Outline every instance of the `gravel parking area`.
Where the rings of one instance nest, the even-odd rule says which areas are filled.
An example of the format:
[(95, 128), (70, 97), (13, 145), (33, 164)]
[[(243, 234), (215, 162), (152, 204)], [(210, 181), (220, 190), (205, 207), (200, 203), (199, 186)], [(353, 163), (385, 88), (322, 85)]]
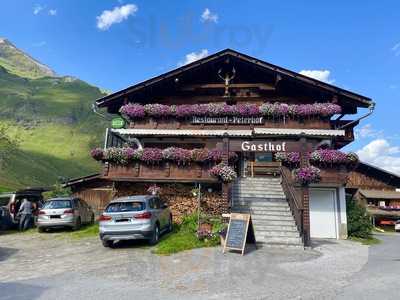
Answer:
[(27, 233), (23, 234), (0, 235), (0, 299), (133, 299), (237, 299), (306, 299), (335, 298), (351, 277), (364, 266), (368, 258), (368, 247), (349, 241), (319, 241), (312, 250), (290, 250), (263, 248), (249, 251), (245, 256), (234, 253), (221, 254), (221, 248), (207, 248), (188, 251), (169, 256), (158, 256), (151, 253), (151, 248), (144, 243), (133, 243), (125, 244), (116, 249), (104, 249), (97, 238), (88, 238), (77, 240), (68, 239), (52, 234)]

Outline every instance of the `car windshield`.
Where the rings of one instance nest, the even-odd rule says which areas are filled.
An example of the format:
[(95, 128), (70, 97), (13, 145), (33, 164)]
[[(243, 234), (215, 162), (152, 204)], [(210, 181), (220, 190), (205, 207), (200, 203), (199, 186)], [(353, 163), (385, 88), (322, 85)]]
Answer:
[(71, 201), (69, 200), (50, 200), (52, 201), (48, 201), (44, 204), (43, 209), (56, 209), (67, 208), (71, 208)]
[(144, 210), (145, 206), (144, 202), (115, 202), (117, 203), (112, 203), (108, 205), (105, 211), (110, 213), (115, 212), (128, 212), (139, 211)]
[(0, 196), (0, 206), (7, 206), (9, 202), (11, 197), (9, 196)]

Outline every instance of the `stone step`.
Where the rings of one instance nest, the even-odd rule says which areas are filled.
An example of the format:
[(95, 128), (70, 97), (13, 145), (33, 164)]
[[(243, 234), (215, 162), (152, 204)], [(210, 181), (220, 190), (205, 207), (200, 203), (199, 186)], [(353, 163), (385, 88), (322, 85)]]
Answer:
[(232, 188), (232, 192), (247, 192), (254, 193), (254, 192), (262, 194), (272, 192), (282, 192), (283, 194), (283, 190), (280, 186), (278, 187), (256, 187), (236, 187)]
[(235, 206), (233, 207), (232, 208), (232, 212), (239, 212), (243, 211), (249, 212), (253, 215), (283, 215), (288, 215), (292, 216), (291, 212), (289, 208), (290, 207), (273, 207), (275, 206), (267, 207), (262, 206), (260, 207), (240, 206)]
[(298, 231), (274, 231), (268, 230), (270, 231), (263, 230), (265, 231), (258, 231), (258, 234), (267, 237), (300, 237), (300, 235)]
[(266, 192), (261, 194), (259, 193), (253, 192), (255, 193), (249, 192), (235, 192), (235, 190), (232, 194), (232, 197), (239, 197), (258, 198), (285, 198), (285, 194), (282, 192)]
[(266, 243), (274, 244), (291, 245), (302, 245), (302, 239), (299, 237), (281, 237), (283, 236), (277, 237), (257, 236), (257, 233), (256, 235), (256, 241), (262, 241)]
[(271, 220), (280, 221), (293, 221), (293, 216), (290, 214), (284, 215), (286, 214), (277, 214), (273, 215), (267, 214), (252, 214), (251, 216), (253, 221)]
[(282, 181), (281, 177), (265, 177), (261, 178), (253, 177), (241, 177), (235, 182), (271, 182), (276, 181), (280, 182)]
[(234, 182), (234, 185), (241, 184), (246, 185), (250, 185), (255, 184), (253, 185), (268, 184), (281, 184), (282, 181), (280, 180), (271, 180), (257, 181), (245, 180), (242, 180)]
[(281, 187), (281, 183), (277, 182), (269, 183), (265, 183), (259, 182), (261, 183), (237, 183), (232, 185), (232, 187), (268, 187), (266, 186), (275, 187)]
[(294, 226), (296, 225), (294, 219), (293, 221), (293, 217), (291, 220), (278, 220), (260, 219), (252, 219), (253, 223), (254, 226), (256, 227), (272, 225), (287, 226)]
[(283, 206), (288, 207), (288, 204), (285, 198), (272, 198), (268, 199), (251, 197), (241, 197), (239, 198), (234, 198), (233, 201), (234, 206), (239, 205), (251, 205), (252, 207), (265, 206)]
[(285, 249), (300, 250), (304, 250), (304, 246), (301, 242), (301, 244), (288, 244), (274, 243), (268, 242), (261, 240), (260, 241), (256, 240), (257, 244), (257, 246), (262, 248), (281, 249)]
[(256, 231), (263, 232), (261, 231), (268, 232), (272, 231), (279, 232), (298, 232), (297, 227), (296, 228), (295, 224), (289, 225), (269, 225), (253, 224), (253, 226), (255, 230)]

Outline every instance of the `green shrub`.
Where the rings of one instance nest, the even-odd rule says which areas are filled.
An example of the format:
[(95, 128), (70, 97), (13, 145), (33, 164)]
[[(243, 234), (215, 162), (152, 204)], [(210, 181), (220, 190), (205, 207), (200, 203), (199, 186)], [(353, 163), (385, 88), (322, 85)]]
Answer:
[(366, 208), (360, 205), (353, 200), (348, 200), (346, 204), (347, 208), (347, 219), (348, 233), (349, 237), (367, 238), (371, 238), (373, 228), (370, 217), (366, 210)]

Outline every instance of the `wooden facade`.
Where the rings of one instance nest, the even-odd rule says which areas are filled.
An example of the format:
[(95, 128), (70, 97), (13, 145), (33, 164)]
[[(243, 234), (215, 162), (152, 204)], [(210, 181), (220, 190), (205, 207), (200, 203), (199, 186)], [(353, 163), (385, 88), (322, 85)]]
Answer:
[[(367, 108), (373, 105), (372, 100), (368, 98), (313, 79), (232, 50), (228, 49), (203, 59), (135, 85), (97, 100), (95, 105), (99, 108), (106, 108), (109, 114), (120, 114), (121, 107), (130, 103), (136, 103), (143, 106), (147, 104), (159, 104), (173, 106), (196, 104), (255, 105), (260, 106), (266, 103), (278, 103), (292, 105), (332, 104), (340, 107), (342, 113), (334, 118), (330, 115), (308, 115), (304, 117), (287, 113), (280, 115), (263, 115), (258, 123), (254, 121), (222, 122), (201, 122), (194, 120), (192, 116), (164, 116), (133, 118), (127, 118), (127, 124), (120, 130), (110, 130), (106, 142), (106, 147), (120, 147), (126, 145), (134, 147), (155, 147), (164, 148), (172, 146), (188, 149), (200, 148), (219, 149), (223, 152), (222, 162), (232, 165), (239, 177), (243, 175), (249, 162), (258, 170), (267, 166), (257, 153), (235, 150), (239, 159), (231, 163), (228, 158), (229, 146), (232, 142), (255, 141), (265, 141), (298, 144), (302, 157), (300, 166), (308, 166), (307, 153), (321, 146), (338, 149), (354, 140), (353, 129), (359, 121), (342, 120), (342, 116), (356, 114), (359, 108)], [(100, 179), (116, 183), (122, 187), (124, 183), (128, 183), (133, 192), (135, 185), (152, 183), (166, 184), (188, 184), (203, 183), (207, 185), (219, 185), (222, 202), (228, 205), (230, 184), (218, 182), (209, 172), (213, 164), (202, 164), (194, 163), (183, 165), (166, 162), (155, 165), (138, 162), (132, 162), (123, 166), (106, 162)], [(309, 237), (309, 204), (308, 187), (291, 188), (293, 179), (290, 172), (285, 172), (286, 184), (285, 192), (290, 202), (290, 206), (307, 244)], [(326, 168), (321, 171), (320, 186), (343, 186), (346, 182), (349, 172), (344, 168)], [(270, 166), (271, 173), (282, 172), (281, 166)], [(267, 156), (275, 151), (264, 151), (266, 157), (270, 157), (270, 162), (274, 162), (273, 156)], [(114, 195), (120, 194), (114, 183)], [(220, 213), (223, 209), (217, 209), (214, 213)]]

